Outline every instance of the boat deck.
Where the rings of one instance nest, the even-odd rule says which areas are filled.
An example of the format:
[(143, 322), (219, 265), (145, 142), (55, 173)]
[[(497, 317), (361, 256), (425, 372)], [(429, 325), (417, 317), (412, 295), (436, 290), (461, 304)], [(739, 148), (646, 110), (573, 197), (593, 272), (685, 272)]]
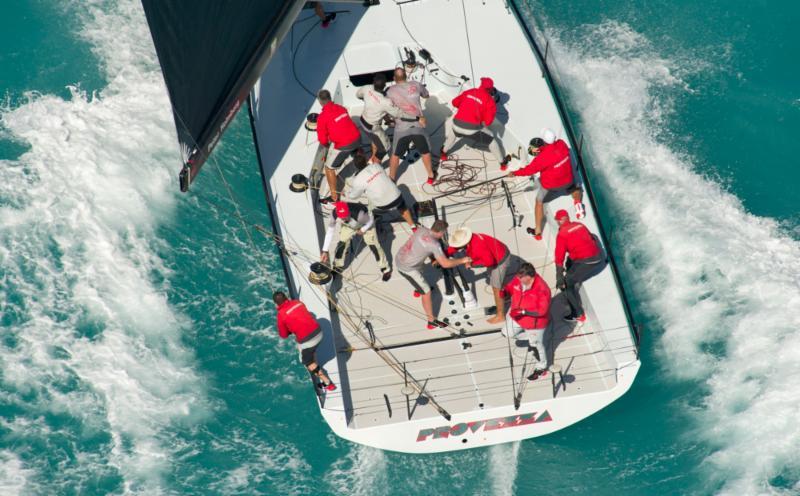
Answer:
[[(340, 393), (350, 428), (361, 428), (441, 415), (430, 402), (416, 393), (405, 397), (403, 367), (445, 411), (454, 414), (514, 404), (514, 396), (521, 392), (521, 403), (602, 391), (615, 387), (615, 367), (607, 343), (591, 319), (578, 330), (561, 318), (567, 311), (563, 297), (553, 288), (552, 325), (545, 339), (550, 363), (560, 364), (564, 378), (547, 376), (531, 382), (525, 378), (533, 371), (526, 341), (503, 337), (499, 325), (485, 322), (494, 302), (484, 269), (460, 269), (478, 299), (478, 308), (464, 310), (457, 292), (446, 296), (442, 270), (426, 265), (424, 276), (438, 288), (433, 295), (435, 312), (451, 325), (446, 329), (428, 330), (419, 299), (413, 297), (411, 285), (395, 272), (389, 282), (384, 282), (370, 249), (354, 238), (342, 278), (330, 287), (338, 306), (335, 346), (338, 353)], [(508, 194), (499, 180), (436, 200), (438, 215), (450, 223), (450, 233), (460, 226), (496, 237), (510, 248), (513, 263), (508, 277), (522, 260), (532, 262), (551, 287), (555, 287), (552, 223), (548, 221), (543, 241), (535, 241), (524, 229), (533, 225), (535, 188), (530, 178), (505, 178)], [(452, 155), (458, 158), (439, 165), (439, 184), (432, 186), (424, 184), (427, 176), (420, 159), (402, 163), (398, 183), (410, 205), (462, 187), (463, 183), (449, 181), (457, 171), (472, 177), (469, 185), (504, 175), (490, 153), (464, 145)], [(378, 236), (390, 261), (412, 232), (403, 221), (379, 223)], [(446, 105), (430, 105), (450, 98), (431, 95), (426, 111), (433, 150), (440, 149), (444, 133), (443, 123), (449, 114)], [(370, 334), (362, 322), (370, 322), (375, 343), (398, 368), (393, 368), (363, 340)], [(572, 208), (568, 197), (550, 202), (545, 211), (549, 218), (557, 208)], [(507, 151), (516, 155), (509, 169), (520, 167), (520, 150)], [(348, 164), (339, 177), (345, 181), (355, 172)], [(328, 195), (325, 180), (321, 181), (320, 197)], [(508, 203), (508, 196), (516, 209), (517, 226)], [(422, 224), (431, 225), (434, 216), (421, 217)], [(349, 109), (354, 119), (360, 112), (360, 105)]]

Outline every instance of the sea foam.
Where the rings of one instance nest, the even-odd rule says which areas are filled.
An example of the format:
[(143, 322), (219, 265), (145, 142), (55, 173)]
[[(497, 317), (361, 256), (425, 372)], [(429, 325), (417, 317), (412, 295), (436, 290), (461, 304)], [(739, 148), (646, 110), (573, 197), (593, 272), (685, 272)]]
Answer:
[(643, 300), (660, 333), (657, 352), (664, 373), (678, 379), (696, 381), (705, 386), (702, 407), (696, 411), (696, 435), (712, 448), (704, 466), (709, 490), (732, 494), (796, 491), (800, 470), (800, 428), (795, 418), (800, 406), (800, 394), (796, 386), (800, 368), (800, 245), (773, 220), (748, 214), (739, 199), (719, 184), (680, 144), (668, 131), (673, 101), (693, 90), (687, 82), (697, 70), (713, 70), (710, 64), (692, 57), (666, 56), (627, 24), (608, 21), (571, 34), (550, 30), (552, 62), (574, 108), (579, 111), (591, 169), (604, 185), (605, 195), (624, 218), (625, 228), (615, 233), (614, 243), (623, 256), (623, 271), (633, 280), (637, 298)]
[[(21, 466), (17, 472), (43, 485), (45, 492), (82, 492), (87, 486), (152, 494), (164, 492), (162, 474), (168, 469), (171, 450), (169, 427), (201, 414), (204, 409), (203, 383), (192, 367), (193, 357), (180, 341), (185, 319), (166, 302), (169, 271), (157, 254), (162, 245), (155, 231), (177, 206), (172, 165), (179, 161), (170, 108), (140, 4), (133, 0), (115, 2), (77, 2), (69, 9), (83, 18), (82, 35), (90, 42), (108, 86), (92, 96), (73, 86), (70, 99), (30, 92), (27, 101), (0, 114), (4, 135), (31, 147), (20, 158), (0, 163), (0, 264), (3, 278), (2, 311), (5, 340), (1, 348), (4, 401), (38, 421), (20, 424), (19, 418), (4, 423), (20, 452), (6, 456), (5, 467)], [(99, 444), (91, 456), (79, 449), (88, 436)], [(78, 448), (57, 443), (73, 438)], [(44, 443), (46, 454), (32, 451)], [(65, 459), (58, 455), (58, 448), (70, 453)], [(60, 422), (41, 421), (56, 416)]]

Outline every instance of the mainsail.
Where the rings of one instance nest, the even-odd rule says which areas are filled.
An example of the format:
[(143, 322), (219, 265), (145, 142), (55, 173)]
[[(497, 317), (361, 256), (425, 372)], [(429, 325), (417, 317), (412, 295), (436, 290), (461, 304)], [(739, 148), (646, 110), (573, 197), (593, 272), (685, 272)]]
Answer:
[(172, 105), (184, 166), (180, 174), (180, 189), (185, 192), (266, 66), (305, 3), (301, 0), (240, 0), (236, 1), (204, 0), (142, 0), (143, 5)]

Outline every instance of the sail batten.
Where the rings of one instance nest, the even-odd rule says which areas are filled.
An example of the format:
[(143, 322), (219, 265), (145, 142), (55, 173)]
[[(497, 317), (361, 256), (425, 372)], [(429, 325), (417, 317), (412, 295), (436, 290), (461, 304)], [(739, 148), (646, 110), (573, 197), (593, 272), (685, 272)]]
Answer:
[(181, 175), (181, 191), (186, 190), (234, 117), (304, 4), (303, 0), (142, 0), (143, 5), (172, 106), (184, 165)]

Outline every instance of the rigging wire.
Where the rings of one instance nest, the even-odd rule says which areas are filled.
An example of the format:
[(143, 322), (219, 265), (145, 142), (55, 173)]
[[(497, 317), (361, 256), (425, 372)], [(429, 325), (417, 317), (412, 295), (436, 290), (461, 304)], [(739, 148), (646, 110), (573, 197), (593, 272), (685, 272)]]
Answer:
[(293, 50), (292, 59), (292, 70), (293, 76), (296, 81), (301, 88), (312, 97), (316, 98), (315, 93), (308, 89), (299, 78), (297, 74), (296, 65), (296, 59), (299, 52), (302, 44), (306, 38), (322, 21), (318, 20), (311, 25), (309, 29), (305, 32), (298, 42), (297, 47)]

